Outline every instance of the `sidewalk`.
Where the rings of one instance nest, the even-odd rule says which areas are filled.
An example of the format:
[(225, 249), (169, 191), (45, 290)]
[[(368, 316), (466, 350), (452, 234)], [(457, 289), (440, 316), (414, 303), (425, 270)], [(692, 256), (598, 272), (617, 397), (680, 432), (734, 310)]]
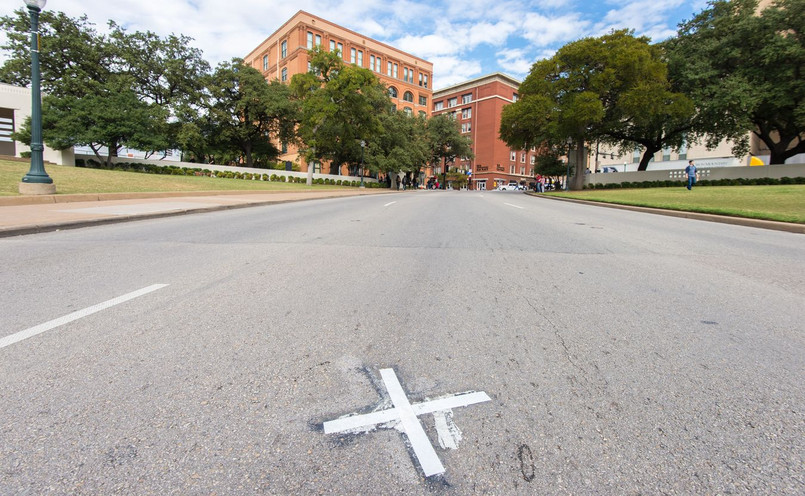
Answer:
[(340, 190), (310, 191), (225, 192), (117, 193), (95, 194), (26, 196), (0, 197), (0, 237), (5, 237), (145, 219), (279, 203), (342, 197), (393, 193), (385, 189), (348, 189)]

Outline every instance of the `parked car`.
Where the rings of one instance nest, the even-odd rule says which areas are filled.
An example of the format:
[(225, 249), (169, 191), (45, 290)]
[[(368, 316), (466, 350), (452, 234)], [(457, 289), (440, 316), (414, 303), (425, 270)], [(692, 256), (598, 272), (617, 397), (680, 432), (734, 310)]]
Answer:
[(606, 166), (602, 168), (602, 172), (605, 173), (619, 172), (618, 171), (616, 167)]

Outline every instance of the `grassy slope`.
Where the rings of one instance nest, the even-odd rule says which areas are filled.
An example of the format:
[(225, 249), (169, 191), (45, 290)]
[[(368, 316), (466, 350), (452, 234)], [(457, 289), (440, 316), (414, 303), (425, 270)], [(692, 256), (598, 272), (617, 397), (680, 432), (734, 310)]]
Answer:
[[(308, 189), (305, 184), (271, 182), (187, 176), (172, 176), (92, 169), (53, 165), (46, 165), (46, 171), (55, 182), (58, 194), (88, 193), (185, 191), (238, 190), (252, 190), (259, 191)], [(21, 179), (29, 171), (29, 163), (0, 160), (0, 196), (18, 195), (18, 186)], [(341, 186), (314, 185), (315, 190), (324, 189), (341, 188)], [(270, 175), (274, 173), (280, 175), (282, 171), (265, 171)]]
[(614, 203), (708, 213), (788, 222), (805, 223), (805, 185), (782, 185), (778, 186), (737, 186), (695, 187), (690, 192), (685, 188), (666, 188), (603, 190), (588, 190), (570, 193), (550, 193), (558, 196)]

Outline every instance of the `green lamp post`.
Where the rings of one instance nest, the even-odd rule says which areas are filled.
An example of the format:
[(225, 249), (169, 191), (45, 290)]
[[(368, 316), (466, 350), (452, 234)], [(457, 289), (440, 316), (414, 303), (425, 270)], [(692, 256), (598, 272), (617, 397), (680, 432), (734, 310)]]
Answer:
[(31, 22), (31, 92), (32, 96), (31, 131), (31, 162), (29, 172), (23, 177), (19, 187), (19, 192), (23, 194), (54, 194), (56, 189), (52, 179), (45, 171), (43, 159), (42, 127), (39, 54), (39, 15), (47, 0), (24, 0), (30, 14)]
[(366, 144), (367, 143), (363, 140), (360, 141), (361, 151), (361, 175), (360, 188), (365, 188), (364, 183), (364, 151)]

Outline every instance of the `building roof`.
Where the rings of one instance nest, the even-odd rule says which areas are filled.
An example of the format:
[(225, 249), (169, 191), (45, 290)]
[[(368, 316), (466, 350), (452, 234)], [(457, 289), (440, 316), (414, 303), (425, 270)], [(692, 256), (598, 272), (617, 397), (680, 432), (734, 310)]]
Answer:
[[(313, 20), (314, 26), (318, 23), (324, 24), (333, 29), (341, 30), (379, 45), (391, 51), (423, 62), (428, 65), (433, 65), (430, 61), (401, 50), (395, 47), (361, 34), (305, 11), (300, 10), (270, 35), (246, 56), (245, 59), (249, 59), (262, 49), (269, 40), (276, 35), (288, 29), (288, 27), (301, 22), (300, 17), (308, 17)], [(323, 28), (326, 32), (329, 29)]]
[(500, 72), (496, 72), (470, 80), (448, 87), (433, 91), (433, 99), (441, 97), (447, 94), (469, 89), (476, 87), (495, 81), (501, 82), (517, 89), (521, 83), (519, 80)]

